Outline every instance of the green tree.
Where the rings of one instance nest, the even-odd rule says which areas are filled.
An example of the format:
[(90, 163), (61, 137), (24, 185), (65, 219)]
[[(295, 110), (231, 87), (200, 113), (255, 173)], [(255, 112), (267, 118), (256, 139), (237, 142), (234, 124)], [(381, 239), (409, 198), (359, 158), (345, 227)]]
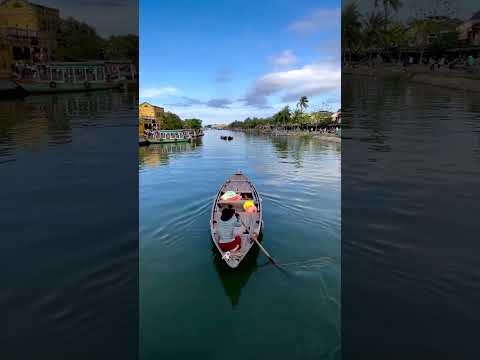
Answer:
[(100, 59), (104, 57), (103, 50), (106, 42), (96, 33), (95, 29), (85, 23), (78, 21), (71, 17), (61, 20), (57, 36), (57, 42), (58, 46), (55, 56), (55, 60), (74, 61)]
[(382, 15), (376, 12), (371, 12), (368, 16), (364, 22), (363, 39), (363, 44), (368, 52), (370, 61), (372, 58), (373, 50), (379, 48), (383, 45), (382, 34), (382, 28), (384, 21)]
[(285, 106), (281, 111), (277, 112), (274, 116), (274, 123), (277, 125), (281, 125), (286, 126), (289, 122), (290, 124), (292, 114), (290, 109), (289, 106)]
[(295, 109), (292, 115), (292, 121), (295, 123), (300, 123), (302, 112), (298, 107), (298, 103), (297, 105), (297, 109)]
[(392, 23), (389, 27), (388, 31), (386, 35), (386, 43), (392, 44), (392, 46), (398, 49), (398, 59), (400, 62), (402, 54), (401, 51), (402, 48), (408, 46), (408, 30), (403, 24), (399, 23)]
[(346, 57), (347, 51), (350, 55), (350, 63), (352, 58), (352, 53), (360, 46), (361, 42), (361, 23), (360, 19), (361, 17), (357, 7), (356, 3), (352, 3), (344, 7), (342, 11), (341, 18), (341, 36), (342, 42), (343, 60), (345, 64), (347, 59)]
[(301, 96), (297, 104), (298, 108), (299, 108), (301, 113), (308, 107), (308, 103), (309, 101), (307, 97), (308, 96)]
[(422, 64), (425, 51), (429, 44), (429, 40), (430, 36), (434, 31), (434, 24), (429, 20), (415, 19), (410, 22), (410, 34), (415, 44), (420, 50), (420, 62)]
[(332, 113), (328, 111), (318, 111), (312, 113), (311, 116), (314, 123), (318, 123), (322, 125), (328, 124), (332, 122)]
[(108, 38), (105, 42), (105, 58), (112, 60), (124, 59), (131, 60), (134, 64), (138, 66), (138, 60), (139, 38), (137, 35), (129, 34), (130, 35), (118, 36), (112, 36)]
[(401, 0), (375, 0), (374, 5), (376, 7), (377, 7), (382, 3), (384, 11), (384, 31), (387, 32), (387, 29), (389, 21), (389, 15), (388, 11), (391, 7), (393, 11), (397, 12), (402, 5), (402, 4)]
[(162, 129), (168, 130), (181, 129), (183, 128), (183, 123), (181, 119), (178, 115), (168, 112), (166, 112), (162, 115), (161, 120), (161, 125)]
[(202, 127), (202, 120), (194, 118), (190, 119), (185, 119), (183, 122), (183, 127), (187, 129), (201, 129)]

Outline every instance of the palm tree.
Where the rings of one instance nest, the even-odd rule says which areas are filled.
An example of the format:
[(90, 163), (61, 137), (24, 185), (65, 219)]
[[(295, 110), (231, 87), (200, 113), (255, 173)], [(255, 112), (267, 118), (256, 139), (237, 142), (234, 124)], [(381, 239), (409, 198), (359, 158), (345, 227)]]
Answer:
[(290, 106), (286, 106), (280, 111), (279, 115), (279, 119), (285, 128), (290, 121), (291, 119), (291, 111), (289, 107)]
[(308, 107), (308, 103), (309, 101), (307, 97), (308, 96), (301, 96), (297, 104), (297, 107), (300, 108), (300, 112), (303, 113), (304, 109), (306, 109)]
[(365, 41), (365, 45), (369, 53), (369, 61), (372, 57), (373, 48), (380, 48), (382, 41), (382, 37), (381, 28), (383, 24), (384, 20), (380, 14), (375, 12), (369, 14), (367, 18), (364, 22), (364, 29), (363, 33)]
[(422, 63), (425, 50), (428, 45), (429, 37), (433, 30), (433, 27), (431, 22), (427, 20), (415, 19), (410, 23), (410, 30), (414, 38), (414, 42), (420, 49), (420, 58), (419, 63)]
[(385, 24), (384, 22), (385, 32), (387, 29), (389, 19), (388, 16), (388, 8), (390, 7), (396, 12), (403, 5), (401, 1), (402, 0), (375, 0), (374, 6), (378, 8), (380, 1), (383, 5), (384, 11), (384, 18)]
[[(383, 4), (384, 14), (384, 31), (385, 35), (386, 35), (388, 31), (389, 21), (388, 10), (390, 6), (395, 12), (402, 6), (402, 4), (401, 0), (375, 0), (374, 4), (376, 8), (378, 6), (380, 2)], [(385, 36), (384, 41), (384, 47), (388, 56), (388, 40)]]
[(387, 43), (392, 44), (392, 46), (398, 50), (397, 56), (398, 61), (401, 61), (402, 55), (402, 48), (408, 46), (408, 39), (407, 28), (401, 23), (392, 23), (385, 37)]
[(346, 63), (346, 55), (347, 49), (350, 53), (350, 62), (354, 46), (356, 46), (360, 43), (361, 35), (361, 27), (360, 14), (357, 8), (356, 3), (351, 3), (342, 9), (341, 22), (342, 26), (341, 31), (342, 44), (343, 58), (343, 62)]

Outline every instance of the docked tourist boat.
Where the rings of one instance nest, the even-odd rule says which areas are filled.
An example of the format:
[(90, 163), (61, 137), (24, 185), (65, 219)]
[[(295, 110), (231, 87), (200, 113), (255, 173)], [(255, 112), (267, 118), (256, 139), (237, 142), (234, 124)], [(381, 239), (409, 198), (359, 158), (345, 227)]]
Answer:
[(201, 129), (184, 129), (183, 131), (185, 135), (188, 139), (195, 139), (200, 137), (204, 135), (203, 130)]
[[(236, 268), (251, 249), (255, 242), (252, 238), (258, 238), (261, 232), (263, 225), (262, 214), (262, 200), (255, 187), (248, 178), (239, 171), (228, 179), (221, 187), (214, 200), (211, 212), (210, 224), (212, 241), (219, 252), (222, 258), (230, 268)], [(240, 237), (241, 239), (240, 246), (233, 250), (229, 251), (223, 251), (219, 244), (220, 237), (218, 231), (218, 226), (221, 219), (222, 210), (230, 206), (234, 209), (242, 225), (239, 229), (241, 233)], [(247, 202), (254, 205), (255, 211), (251, 213), (246, 206)], [(225, 199), (224, 194), (235, 192), (236, 195), (230, 199)]]
[(158, 130), (154, 131), (150, 131), (145, 134), (145, 138), (149, 144), (171, 143), (182, 142), (186, 142), (190, 140), (183, 130)]
[(42, 93), (61, 92), (84, 91), (110, 89), (119, 87), (123, 85), (125, 81), (120, 77), (114, 77), (106, 71), (105, 62), (57, 62), (34, 65), (24, 69), (16, 81), (17, 85), (26, 91), (32, 93)]

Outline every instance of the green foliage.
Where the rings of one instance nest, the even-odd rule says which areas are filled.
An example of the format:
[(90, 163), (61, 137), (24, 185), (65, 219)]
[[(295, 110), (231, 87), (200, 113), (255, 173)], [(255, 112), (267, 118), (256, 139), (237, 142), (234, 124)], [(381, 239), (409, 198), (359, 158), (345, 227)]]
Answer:
[(196, 119), (197, 118), (194, 118), (190, 119), (185, 119), (183, 122), (183, 127), (187, 129), (201, 129), (202, 127), (202, 120)]
[(301, 114), (309, 105), (308, 104), (309, 100), (308, 100), (307, 96), (301, 96), (297, 104), (297, 106), (300, 110)]
[(310, 114), (313, 123), (318, 123), (322, 125), (326, 125), (331, 123), (332, 121), (332, 113), (327, 111), (318, 111)]
[(112, 36), (107, 39), (104, 44), (105, 50), (105, 57), (108, 59), (127, 59), (132, 61), (133, 63), (138, 64), (138, 59), (139, 39), (137, 35), (130, 34), (123, 36)]
[(459, 46), (457, 27), (460, 20), (453, 18), (453, 14), (434, 18), (426, 14), (422, 17), (415, 17), (407, 23), (401, 23), (395, 20), (394, 14), (403, 6), (402, 0), (374, 0), (374, 11), (362, 16), (355, 2), (343, 7), (342, 14), (342, 46), (344, 63), (352, 62), (352, 55), (367, 55), (370, 59), (374, 53), (379, 53), (391, 59), (394, 52), (400, 60), (403, 49), (408, 48), (413, 48), (420, 51), (420, 62), (422, 61), (425, 53), (440, 55), (447, 49)]
[(231, 128), (252, 129), (267, 125), (270, 125), (272, 121), (271, 118), (255, 118), (257, 117), (251, 118), (250, 117), (242, 121), (236, 121), (232, 122), (229, 126)]
[(102, 58), (102, 50), (104, 41), (96, 32), (92, 27), (85, 23), (78, 21), (71, 17), (65, 19), (61, 19), (60, 25), (57, 36), (58, 49), (55, 55), (56, 60), (73, 61), (89, 60)]
[(358, 10), (356, 3), (352, 3), (344, 7), (342, 11), (341, 18), (341, 22), (342, 26), (341, 31), (342, 47), (344, 51), (344, 56), (346, 56), (345, 50), (349, 50), (350, 55), (357, 50), (360, 46), (362, 37), (361, 28), (362, 27), (361, 20), (361, 16)]
[(99, 36), (94, 28), (87, 24), (79, 21), (71, 17), (65, 19), (61, 19), (57, 37), (58, 47), (55, 55), (56, 60), (69, 61), (102, 60), (102, 59), (113, 60), (131, 60), (133, 63), (138, 64), (138, 55), (139, 41), (137, 35), (113, 36), (106, 39)]
[(436, 36), (431, 45), (431, 49), (433, 53), (437, 53), (436, 52), (440, 53), (447, 49), (453, 48), (453, 47), (457, 46), (459, 41), (458, 40), (459, 36), (457, 31), (455, 29), (454, 31), (444, 32), (441, 33)]
[(243, 121), (235, 121), (228, 125), (230, 128), (245, 129), (251, 129), (260, 128), (264, 126), (275, 127), (291, 127), (321, 124), (325, 125), (332, 122), (331, 112), (327, 111), (318, 111), (310, 113), (306, 113), (302, 111), (308, 106), (308, 98), (305, 96), (301, 96), (297, 105), (297, 109), (292, 112), (288, 105), (286, 106), (271, 117), (267, 118), (248, 118)]
[(180, 117), (177, 115), (173, 113), (169, 112), (166, 112), (162, 114), (161, 121), (161, 125), (162, 129), (169, 130), (178, 129), (182, 129), (183, 127), (183, 123)]
[(285, 106), (283, 109), (276, 113), (273, 117), (273, 121), (275, 125), (286, 125), (290, 123), (292, 119), (292, 114), (290, 109), (289, 106)]

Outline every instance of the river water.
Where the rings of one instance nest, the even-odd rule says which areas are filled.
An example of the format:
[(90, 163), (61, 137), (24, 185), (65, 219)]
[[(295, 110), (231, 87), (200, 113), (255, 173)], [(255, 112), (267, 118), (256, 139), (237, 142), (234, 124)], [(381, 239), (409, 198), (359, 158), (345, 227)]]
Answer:
[(0, 225), (0, 284), (0, 304), (2, 359), (75, 359), (136, 358), (138, 350), (137, 334), (138, 318), (138, 151), (137, 134), (138, 102), (136, 94), (108, 91), (100, 92), (30, 96), (23, 98), (0, 99)]
[[(175, 144), (153, 145), (140, 148), (139, 165), (140, 239), (140, 359), (299, 359), (340, 359), (340, 185), (340, 145), (312, 139), (262, 136), (233, 132), (209, 130), (200, 141), (192, 144)], [(217, 257), (210, 238), (209, 215), (213, 199), (223, 181), (238, 169), (251, 178), (263, 198), (265, 230), (262, 242), (265, 247), (287, 271), (283, 272), (272, 266), (256, 247), (236, 270), (227, 269)], [(235, 140), (228, 142), (220, 140), (220, 135), (233, 135)]]
[(344, 77), (342, 87), (343, 119), (347, 126), (342, 134), (342, 347), (345, 358), (357, 358), (359, 354), (368, 354), (367, 359), (479, 358), (480, 352), (477, 344), (480, 271), (479, 240), (480, 118), (480, 94), (434, 87), (421, 84), (383, 81), (367, 77)]

